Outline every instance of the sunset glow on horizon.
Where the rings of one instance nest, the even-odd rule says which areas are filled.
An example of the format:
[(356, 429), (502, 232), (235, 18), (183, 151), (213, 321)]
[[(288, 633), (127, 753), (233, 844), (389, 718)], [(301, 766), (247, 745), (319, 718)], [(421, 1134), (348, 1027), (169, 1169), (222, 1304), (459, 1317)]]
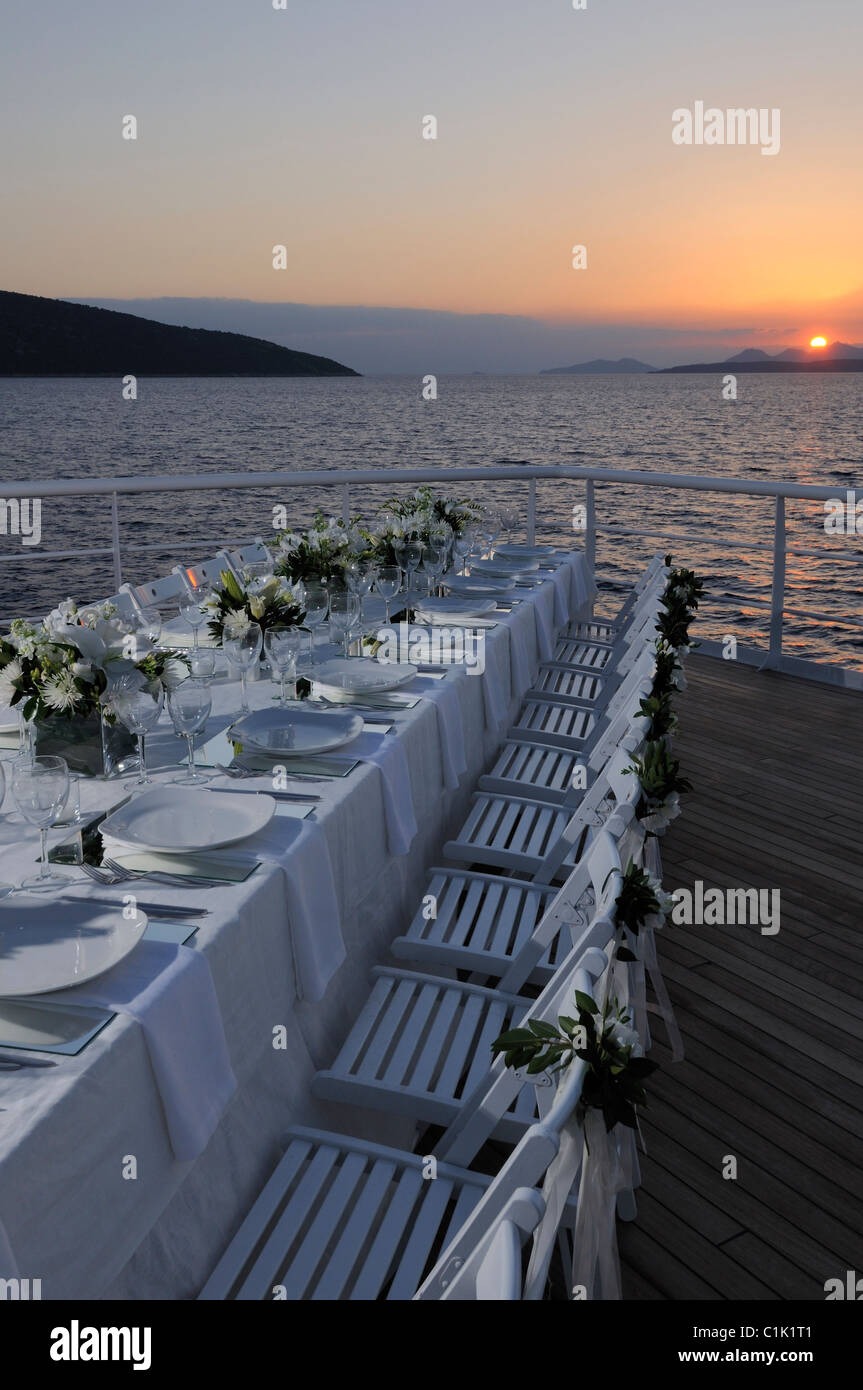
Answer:
[[(346, 0), (279, 10), (227, 0), (177, 0), (124, 9), (120, 26), (112, 0), (95, 0), (82, 10), (17, 8), (8, 16), (0, 110), (15, 135), (0, 156), (6, 208), (1, 288), (56, 297), (137, 300), (167, 296), (323, 306), (410, 308), (473, 315), (518, 315), (556, 324), (632, 326), (639, 342), (652, 332), (778, 350), (793, 344), (824, 346), (806, 325), (825, 320), (839, 341), (863, 342), (863, 277), (859, 255), (863, 184), (848, 173), (857, 166), (858, 55), (863, 42), (863, 11), (829, 0), (816, 7), (731, 0), (721, 11), (670, 0), (647, 22), (641, 0), (576, 11), (566, 4), (526, 7), (521, 0), (441, 0), (428, 16), (396, 0), (365, 7)], [(769, 159), (742, 144), (680, 146), (672, 141), (672, 112), (697, 97), (720, 108), (742, 105), (782, 111), (782, 147)], [(139, 122), (134, 141), (120, 134), (127, 112)], [(286, 269), (273, 269), (272, 247), (286, 246)], [(573, 269), (572, 247), (587, 247), (586, 268)], [(791, 50), (811, 55), (799, 69), (785, 60)], [(422, 134), (429, 112), (437, 122), (434, 138)]]

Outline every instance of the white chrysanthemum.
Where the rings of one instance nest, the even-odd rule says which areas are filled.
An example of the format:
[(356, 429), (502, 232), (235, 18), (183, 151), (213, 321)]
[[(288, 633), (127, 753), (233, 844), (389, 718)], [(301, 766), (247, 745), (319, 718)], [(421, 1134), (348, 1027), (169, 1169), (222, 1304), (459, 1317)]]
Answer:
[(248, 626), (250, 621), (248, 613), (243, 609), (227, 614), (224, 620), (223, 627), (223, 637), (231, 639), (239, 637)]
[(0, 705), (8, 706), (16, 692), (15, 682), (19, 680), (24, 672), (20, 661), (13, 659), (6, 664), (0, 672)]
[(630, 1056), (638, 1057), (643, 1055), (643, 1049), (637, 1031), (626, 1023), (619, 1020), (607, 1021), (604, 1030), (606, 1034), (619, 1048), (631, 1048)]
[(170, 691), (176, 688), (188, 678), (189, 670), (187, 666), (182, 660), (175, 658), (170, 658), (165, 662), (161, 679), (166, 690)]
[(62, 712), (73, 709), (80, 699), (80, 694), (76, 688), (74, 676), (71, 669), (65, 669), (50, 678), (43, 686), (42, 693), (44, 703), (50, 708)]

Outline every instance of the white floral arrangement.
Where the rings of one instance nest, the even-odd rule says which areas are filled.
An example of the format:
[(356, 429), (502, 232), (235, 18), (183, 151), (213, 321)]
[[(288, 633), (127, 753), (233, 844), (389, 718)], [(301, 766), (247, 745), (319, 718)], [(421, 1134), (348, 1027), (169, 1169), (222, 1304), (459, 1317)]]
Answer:
[(140, 640), (131, 635), (115, 604), (107, 602), (80, 609), (75, 601), (67, 598), (37, 626), (19, 618), (12, 621), (8, 637), (0, 638), (0, 704), (20, 708), (25, 720), (44, 720), (53, 716), (84, 717), (100, 711), (113, 718), (112, 691), (122, 682), (145, 688), (159, 682), (169, 691), (188, 677), (188, 665), (178, 653), (147, 651), (141, 655)]

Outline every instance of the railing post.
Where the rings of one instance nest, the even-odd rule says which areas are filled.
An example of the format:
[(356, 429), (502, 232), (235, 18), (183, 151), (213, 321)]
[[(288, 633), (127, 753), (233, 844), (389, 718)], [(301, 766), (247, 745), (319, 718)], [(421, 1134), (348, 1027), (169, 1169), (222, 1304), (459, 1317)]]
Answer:
[(115, 490), (111, 495), (112, 550), (113, 559), (115, 591), (119, 593), (123, 582), (122, 575), (118, 505), (118, 495)]
[(786, 541), (785, 500), (783, 496), (777, 496), (775, 506), (774, 543), (769, 651), (766, 665), (777, 668), (781, 665), (782, 651), (786, 564)]
[(592, 479), (588, 479), (586, 483), (586, 519), (585, 556), (590, 577), (594, 580), (595, 572), (596, 550), (596, 527), (595, 494), (594, 483)]
[(529, 483), (527, 517), (526, 522), (526, 543), (531, 546), (535, 544), (536, 516), (536, 482), (535, 478), (531, 478)]
[(344, 483), (341, 490), (342, 498), (342, 519), (346, 525), (349, 524), (351, 515), (350, 508), (350, 484)]

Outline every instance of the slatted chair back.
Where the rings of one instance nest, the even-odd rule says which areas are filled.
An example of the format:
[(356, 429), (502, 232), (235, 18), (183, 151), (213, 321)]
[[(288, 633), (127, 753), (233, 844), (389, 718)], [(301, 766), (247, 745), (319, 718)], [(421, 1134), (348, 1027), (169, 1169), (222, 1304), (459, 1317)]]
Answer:
[[(490, 1208), (498, 1204), (498, 1193), (489, 1188), (492, 1198), (482, 1220), (474, 1224), (472, 1234), (459, 1244), (460, 1255), (450, 1255), (447, 1249), (423, 1285), (429, 1292), (414, 1295), (422, 1301), (438, 1300), (461, 1301), (521, 1301), (523, 1297), (522, 1248), (528, 1236), (535, 1230), (545, 1212), (545, 1203), (536, 1188), (518, 1187), (507, 1197), (498, 1215), (490, 1216)], [(507, 1176), (503, 1183), (508, 1189), (510, 1184)]]
[[(622, 881), (620, 861), (615, 840), (606, 829), (599, 832), (565, 884), (546, 909), (522, 961), (512, 972), (514, 979), (526, 969), (528, 974), (545, 949), (562, 930), (573, 931), (574, 943), (537, 999), (528, 1006), (517, 1027), (531, 1019), (555, 1023), (560, 1012), (570, 1012), (576, 975), (588, 968), (596, 979), (608, 965), (604, 950), (614, 935), (613, 911)], [(456, 1118), (450, 1123), (435, 1151), (439, 1157), (455, 1163), (469, 1163), (516, 1100), (527, 1078), (505, 1067), (502, 1056), (495, 1059), (489, 1071), (465, 1099)], [(594, 904), (589, 915), (579, 904), (588, 892), (593, 894)]]
[(623, 813), (624, 808), (631, 808), (633, 813), (640, 791), (637, 777), (627, 772), (633, 756), (643, 737), (644, 727), (640, 724), (638, 728), (626, 733), (602, 770), (587, 789), (557, 838), (543, 858), (541, 866), (534, 875), (533, 881), (538, 884), (551, 884), (570, 855), (576, 853), (590, 834), (591, 828), (602, 821), (601, 811), (613, 798), (614, 810)]
[[(506, 1209), (516, 1191), (523, 1187), (537, 1188), (558, 1153), (562, 1132), (572, 1121), (581, 1096), (586, 1070), (584, 1060), (577, 1058), (568, 1066), (547, 1114), (539, 1123), (531, 1125), (467, 1219), (442, 1253), (435, 1266), (414, 1296), (417, 1301), (438, 1300), (445, 1296), (448, 1285), (461, 1262), (475, 1257), (475, 1251), (487, 1249), (489, 1233)], [(607, 959), (602, 951), (591, 949), (579, 952), (580, 965), (570, 972), (566, 981), (566, 1001), (577, 991), (593, 993), (595, 980), (607, 966)], [(461, 1135), (464, 1145), (455, 1145), (447, 1157), (449, 1162), (464, 1161), (455, 1157), (455, 1148), (470, 1148), (474, 1141), (468, 1128), (462, 1127)], [(505, 1072), (500, 1057), (494, 1065)], [(606, 920), (604, 925), (613, 930), (612, 924)], [(529, 1016), (537, 1018), (538, 1014), (532, 1011)], [(440, 1143), (436, 1152), (441, 1153)]]

